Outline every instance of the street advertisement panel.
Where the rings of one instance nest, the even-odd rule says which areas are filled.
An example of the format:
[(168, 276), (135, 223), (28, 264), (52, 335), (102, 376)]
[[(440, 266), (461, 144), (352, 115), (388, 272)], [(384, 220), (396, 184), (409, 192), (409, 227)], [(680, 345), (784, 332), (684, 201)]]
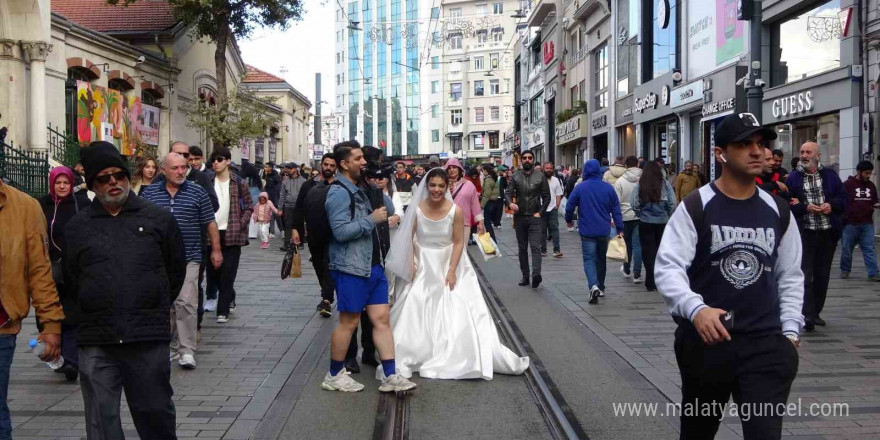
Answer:
[(737, 0), (707, 0), (688, 3), (688, 78), (695, 78), (706, 74), (736, 58), (744, 53), (745, 47), (746, 23), (737, 19)]
[(141, 99), (133, 95), (123, 95), (119, 91), (106, 88), (82, 81), (77, 81), (77, 141), (84, 146), (96, 140), (103, 140), (114, 144), (124, 156), (137, 154), (138, 145), (143, 144), (158, 145), (159, 108), (142, 104)]
[(146, 104), (142, 104), (142, 120), (139, 129), (141, 141), (146, 144), (156, 146), (159, 142), (159, 128), (160, 108)]

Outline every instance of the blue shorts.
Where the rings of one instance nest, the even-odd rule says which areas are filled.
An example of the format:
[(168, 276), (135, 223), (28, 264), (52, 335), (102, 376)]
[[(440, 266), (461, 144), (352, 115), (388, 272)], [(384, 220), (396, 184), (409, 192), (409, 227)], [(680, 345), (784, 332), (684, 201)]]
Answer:
[(367, 305), (388, 304), (388, 283), (383, 267), (377, 264), (372, 266), (370, 277), (363, 277), (342, 272), (331, 270), (330, 274), (334, 281), (338, 299), (337, 310), (341, 312), (362, 313)]

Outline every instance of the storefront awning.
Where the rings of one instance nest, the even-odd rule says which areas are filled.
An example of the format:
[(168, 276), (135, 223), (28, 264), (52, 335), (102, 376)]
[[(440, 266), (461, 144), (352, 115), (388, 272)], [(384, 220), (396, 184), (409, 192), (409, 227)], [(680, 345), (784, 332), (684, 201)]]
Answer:
[(486, 130), (486, 133), (489, 134), (497, 134), (501, 131), (497, 130)]
[(481, 135), (485, 134), (487, 132), (485, 131), (480, 130), (476, 130), (468, 133), (468, 136)]
[(451, 132), (453, 133), (448, 133), (447, 132), (446, 137), (451, 138), (460, 138), (464, 135), (463, 134), (462, 132)]

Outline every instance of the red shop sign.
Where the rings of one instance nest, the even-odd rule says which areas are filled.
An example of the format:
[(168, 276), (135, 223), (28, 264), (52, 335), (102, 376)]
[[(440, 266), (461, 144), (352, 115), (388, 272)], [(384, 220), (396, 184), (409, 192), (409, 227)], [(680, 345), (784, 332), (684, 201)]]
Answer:
[(543, 43), (542, 47), (543, 53), (543, 60), (544, 64), (548, 64), (552, 61), (554, 57), (555, 47), (553, 41), (548, 41)]

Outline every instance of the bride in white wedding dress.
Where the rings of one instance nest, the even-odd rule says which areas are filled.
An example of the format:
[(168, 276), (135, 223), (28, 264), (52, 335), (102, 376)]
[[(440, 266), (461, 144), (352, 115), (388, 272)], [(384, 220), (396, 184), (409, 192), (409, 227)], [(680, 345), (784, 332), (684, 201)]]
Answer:
[(394, 336), (397, 372), (405, 377), (410, 377), (414, 371), (424, 378), (449, 379), (492, 379), (494, 373), (509, 374), (521, 374), (529, 365), (529, 357), (520, 357), (500, 342), (497, 329), (485, 302), (474, 270), (468, 258), (463, 255), (465, 240), (462, 212), (451, 199), (448, 188), (448, 176), (443, 169), (435, 168), (428, 173), (419, 186), (397, 235), (393, 241), (386, 265), (387, 270), (396, 277), (395, 299), (390, 318)]

